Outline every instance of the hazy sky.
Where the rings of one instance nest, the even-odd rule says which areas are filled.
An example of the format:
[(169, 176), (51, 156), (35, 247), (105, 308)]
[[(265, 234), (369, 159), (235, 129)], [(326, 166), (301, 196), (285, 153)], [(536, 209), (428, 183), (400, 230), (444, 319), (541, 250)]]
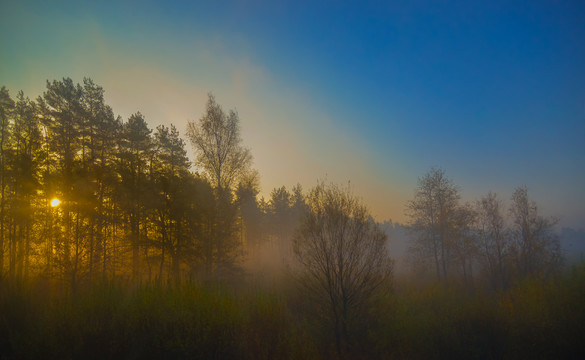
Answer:
[(19, 89), (34, 99), (43, 92), (45, 81), (69, 77), (80, 83), (86, 75), (105, 88), (107, 102), (124, 118), (140, 110), (151, 126), (173, 123), (184, 133), (187, 121), (201, 118), (208, 90), (213, 92), (221, 105), (238, 110), (245, 145), (252, 149), (265, 197), (275, 187), (300, 183), (307, 189), (322, 179), (350, 184), (378, 219), (404, 220), (404, 206), (413, 195), (417, 179), (432, 167), (440, 167), (460, 186), (465, 200), (472, 200), (492, 190), (508, 200), (515, 186), (526, 185), (531, 196), (547, 215), (557, 215), (564, 226), (585, 227), (585, 1), (350, 1), (183, 1), (43, 1), (33, 2), (0, 0), (0, 84), (8, 87), (14, 97)]

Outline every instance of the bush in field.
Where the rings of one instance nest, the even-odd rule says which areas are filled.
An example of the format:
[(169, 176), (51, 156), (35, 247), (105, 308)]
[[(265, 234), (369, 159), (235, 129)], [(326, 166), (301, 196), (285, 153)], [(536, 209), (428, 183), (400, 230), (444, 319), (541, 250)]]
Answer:
[(320, 321), (330, 324), (335, 341), (337, 355), (341, 358), (359, 352), (355, 339), (364, 331), (359, 325), (377, 291), (389, 283), (392, 270), (392, 263), (386, 251), (386, 236), (372, 220), (365, 207), (349, 191), (333, 185), (320, 184), (313, 189), (306, 199), (308, 210), (294, 242), (294, 250), (301, 267), (301, 283), (309, 300), (319, 308)]

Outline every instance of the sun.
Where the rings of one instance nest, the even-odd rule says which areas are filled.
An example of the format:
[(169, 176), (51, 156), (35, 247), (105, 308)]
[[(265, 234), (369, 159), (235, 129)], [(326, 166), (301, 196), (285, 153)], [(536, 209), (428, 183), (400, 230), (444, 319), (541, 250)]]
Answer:
[(56, 207), (60, 204), (60, 200), (56, 198), (55, 198), (53, 199), (52, 199), (50, 204), (51, 204), (52, 207)]

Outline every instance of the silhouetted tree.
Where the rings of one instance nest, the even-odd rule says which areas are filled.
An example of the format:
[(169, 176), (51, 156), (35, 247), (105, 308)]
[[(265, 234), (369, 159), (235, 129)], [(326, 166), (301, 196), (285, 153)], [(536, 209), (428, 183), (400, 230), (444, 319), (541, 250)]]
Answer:
[(457, 207), (453, 216), (453, 225), (449, 234), (451, 245), (455, 254), (455, 260), (459, 267), (463, 279), (463, 283), (469, 288), (473, 288), (473, 270), (478, 253), (477, 235), (474, 227), (477, 215), (471, 204), (464, 204)]
[(97, 264), (101, 261), (101, 274), (105, 277), (108, 254), (108, 228), (112, 227), (107, 204), (112, 199), (115, 180), (114, 167), (114, 159), (116, 151), (116, 141), (120, 134), (121, 121), (115, 119), (112, 109), (104, 103), (104, 89), (88, 78), (84, 78), (83, 85), (83, 97), (84, 119), (80, 130), (82, 147), (81, 165), (78, 171), (77, 189), (78, 201), (86, 218), (88, 263), (88, 275), (90, 282), (97, 269)]
[(3, 85), (0, 91), (0, 279), (2, 278), (4, 270), (4, 256), (5, 236), (7, 229), (6, 223), (7, 219), (6, 212), (6, 189), (8, 181), (8, 167), (6, 159), (10, 146), (10, 122), (15, 104), (8, 91)]
[(290, 243), (289, 241), (293, 234), (293, 226), (291, 213), (291, 195), (284, 185), (282, 187), (273, 189), (271, 193), (271, 197), (269, 201), (269, 210), (271, 241), (278, 251), (281, 261), (286, 257), (288, 248), (290, 248)]
[(33, 227), (36, 223), (35, 218), (37, 214), (35, 203), (39, 197), (37, 191), (39, 187), (40, 167), (42, 162), (40, 150), (42, 143), (36, 104), (27, 98), (20, 91), (17, 96), (17, 100), (14, 112), (14, 121), (11, 132), (12, 144), (8, 160), (12, 182), (11, 187), (11, 220), (13, 230), (11, 236), (11, 274), (19, 278), (27, 275), (29, 267), (29, 255), (31, 251)]
[(509, 256), (510, 246), (510, 241), (505, 224), (504, 215), (504, 206), (502, 202), (495, 193), (489, 192), (486, 196), (482, 196), (476, 203), (477, 221), (477, 228), (479, 240), (480, 262), (488, 272), (491, 285), (494, 289), (507, 287), (507, 260)]
[(252, 157), (249, 150), (242, 147), (239, 128), (239, 118), (236, 112), (231, 109), (227, 115), (220, 105), (216, 103), (214, 95), (209, 94), (206, 109), (206, 114), (197, 122), (189, 122), (187, 128), (187, 134), (196, 152), (196, 159), (195, 164), (200, 167), (205, 175), (215, 187), (218, 193), (234, 190), (240, 179), (250, 171)]
[(297, 259), (302, 267), (302, 284), (307, 291), (307, 295), (324, 310), (322, 315), (332, 323), (338, 355), (341, 359), (352, 352), (352, 325), (362, 315), (374, 293), (391, 279), (392, 263), (386, 251), (386, 236), (372, 220), (365, 206), (347, 189), (321, 183), (310, 191), (307, 197), (308, 211), (294, 240), (294, 249)]
[(157, 199), (154, 208), (160, 233), (160, 242), (161, 256), (159, 274), (159, 278), (162, 277), (162, 272), (165, 260), (165, 253), (169, 253), (171, 260), (172, 273), (175, 279), (179, 280), (181, 255), (186, 252), (189, 246), (189, 238), (186, 233), (185, 216), (188, 212), (189, 201), (193, 197), (186, 197), (181, 188), (191, 174), (189, 172), (189, 161), (187, 157), (184, 142), (179, 136), (177, 129), (172, 124), (170, 129), (162, 125), (158, 125), (155, 135), (156, 170), (155, 179)]
[(305, 200), (305, 196), (304, 196), (302, 187), (300, 184), (296, 184), (292, 189), (290, 200), (291, 204), (292, 211), (292, 215), (296, 224), (307, 211), (307, 206)]
[(253, 251), (263, 242), (265, 236), (263, 231), (265, 215), (257, 200), (257, 196), (260, 190), (259, 177), (257, 171), (251, 172), (241, 180), (236, 190), (236, 200), (239, 206), (241, 230), (240, 233), (242, 239), (241, 243), (246, 246), (248, 252)]
[(104, 103), (104, 89), (89, 79), (85, 77), (83, 98), (86, 120), (83, 133), (85, 182), (84, 186), (85, 208), (88, 217), (89, 237), (88, 245), (89, 257), (89, 279), (93, 276), (95, 266), (101, 261), (101, 271), (102, 277), (106, 276), (108, 262), (113, 266), (113, 255), (111, 251), (114, 244), (117, 222), (115, 191), (117, 187), (118, 180), (115, 161), (118, 155), (118, 145), (122, 128), (122, 120), (115, 117), (112, 108)]
[(58, 258), (56, 264), (60, 273), (75, 287), (78, 277), (79, 267), (82, 255), (84, 237), (82, 233), (83, 223), (80, 205), (78, 201), (77, 193), (80, 189), (76, 181), (78, 177), (76, 172), (81, 158), (82, 141), (81, 132), (84, 122), (83, 95), (83, 88), (78, 84), (74, 84), (70, 78), (65, 78), (61, 81), (47, 82), (47, 87), (42, 97), (38, 99), (41, 110), (42, 120), (47, 131), (49, 157), (54, 166), (53, 180), (55, 193), (62, 201), (60, 212), (63, 216), (58, 219), (63, 225), (63, 235), (59, 236), (55, 244)]
[(535, 202), (531, 201), (528, 196), (528, 192), (526, 187), (517, 187), (512, 196), (512, 202), (509, 210), (510, 216), (513, 222), (512, 231), (514, 242), (513, 252), (516, 259), (516, 265), (521, 276), (544, 276), (548, 275), (558, 267), (560, 259), (560, 244), (554, 230), (557, 220), (553, 218), (546, 218), (539, 214), (538, 208)]
[(232, 262), (234, 255), (233, 250), (240, 244), (234, 237), (236, 231), (235, 224), (237, 216), (237, 210), (232, 201), (235, 188), (240, 181), (250, 170), (252, 159), (250, 151), (242, 146), (239, 128), (239, 118), (236, 112), (231, 109), (227, 115), (216, 101), (213, 95), (209, 94), (205, 115), (196, 122), (192, 121), (187, 124), (187, 135), (191, 142), (196, 153), (195, 165), (201, 169), (204, 175), (215, 188), (217, 200), (218, 221), (215, 228), (215, 241), (216, 267), (218, 283), (221, 279), (221, 267)]
[(458, 190), (451, 179), (447, 178), (444, 171), (439, 169), (432, 169), (418, 180), (418, 186), (416, 190), (414, 199), (408, 203), (406, 213), (410, 220), (410, 225), (416, 235), (416, 244), (412, 247), (423, 260), (432, 259), (438, 280), (447, 280), (450, 246), (451, 248), (450, 238), (455, 222), (460, 195)]
[(146, 203), (145, 196), (153, 194), (148, 192), (147, 174), (152, 147), (151, 131), (142, 115), (138, 112), (130, 117), (123, 127), (122, 139), (119, 145), (120, 155), (119, 171), (121, 176), (121, 186), (119, 194), (123, 209), (126, 214), (129, 224), (132, 255), (132, 273), (134, 278), (138, 278), (140, 270), (140, 248), (146, 241), (144, 230)]

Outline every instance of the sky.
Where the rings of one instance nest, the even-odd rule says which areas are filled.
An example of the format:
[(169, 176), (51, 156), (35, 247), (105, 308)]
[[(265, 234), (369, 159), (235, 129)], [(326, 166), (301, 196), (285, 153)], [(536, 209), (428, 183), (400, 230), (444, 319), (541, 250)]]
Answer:
[(298, 182), (307, 190), (321, 180), (350, 184), (354, 192), (365, 202), (376, 219), (406, 222), (404, 207), (413, 196), (418, 179), (433, 167), (443, 169), (460, 189), (464, 201), (472, 201), (492, 190), (508, 203), (516, 186), (525, 186), (544, 214), (560, 218), (560, 225), (585, 229), (585, 1), (266, 1), (262, 0), (206, 1), (0, 1), (0, 86), (6, 86), (14, 97), (19, 89), (32, 99), (42, 94), (47, 80), (69, 77), (80, 84), (86, 76), (105, 88), (106, 102), (124, 119), (139, 110), (152, 128), (173, 123), (183, 134), (188, 122), (201, 118), (209, 91), (224, 108), (238, 110), (244, 146), (250, 148), (261, 177), (262, 195), (268, 199), (271, 189), (285, 185), (289, 189)]

